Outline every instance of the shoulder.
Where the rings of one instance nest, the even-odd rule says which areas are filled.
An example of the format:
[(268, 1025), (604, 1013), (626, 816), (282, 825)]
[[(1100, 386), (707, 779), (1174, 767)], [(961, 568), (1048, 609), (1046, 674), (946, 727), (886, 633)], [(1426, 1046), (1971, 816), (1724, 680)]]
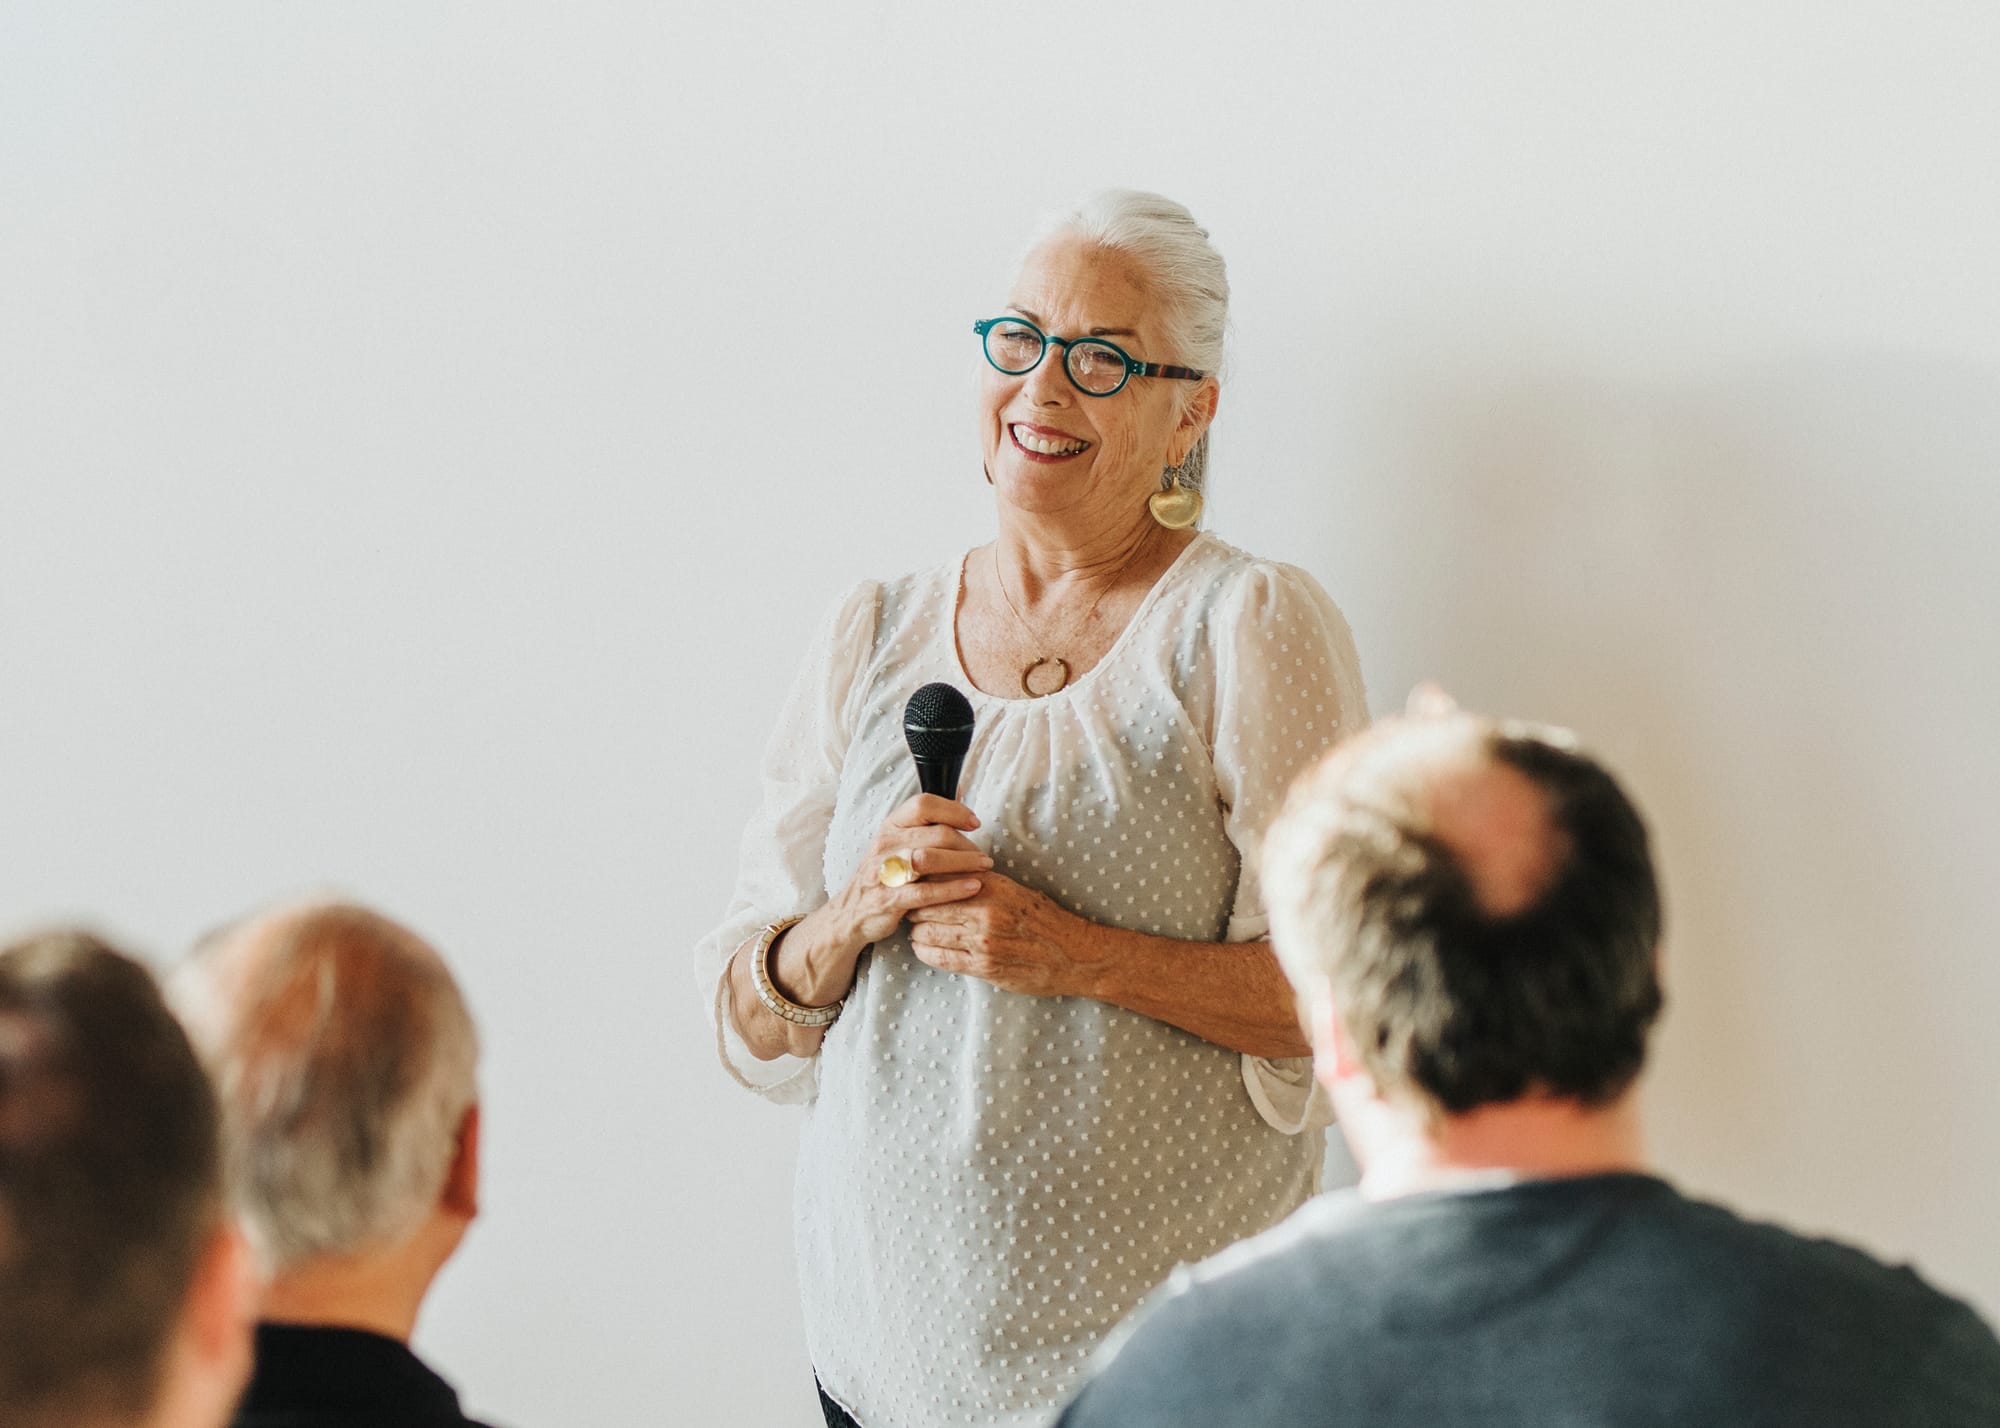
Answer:
[(820, 624), (823, 635), (837, 639), (841, 634), (852, 631), (858, 624), (872, 626), (879, 612), (883, 590), (883, 581), (869, 578), (854, 582), (839, 594), (823, 611)]
[(1313, 574), (1285, 562), (1249, 554), (1211, 535), (1187, 553), (1188, 565), (1181, 573), (1181, 609), (1169, 612), (1163, 622), (1174, 632), (1177, 678), (1190, 711), (1200, 721), (1234, 707), (1266, 719), (1291, 706), (1266, 696), (1287, 694), (1308, 704), (1305, 714), (1318, 727), (1332, 723), (1344, 731), (1366, 722), (1366, 700), (1359, 656), (1346, 619)]
[(962, 557), (954, 557), (944, 562), (886, 578), (868, 577), (851, 586), (836, 605), (851, 620), (866, 619), (881, 636), (894, 636), (914, 627), (928, 627), (948, 618), (955, 604)]
[(1318, 1195), (1270, 1230), (1237, 1243), (1199, 1263), (1179, 1268), (1165, 1286), (1167, 1294), (1206, 1314), (1240, 1302), (1290, 1297), (1305, 1288), (1305, 1281), (1318, 1279), (1328, 1267), (1338, 1269), (1345, 1255), (1344, 1246), (1357, 1236), (1366, 1236), (1371, 1219), (1369, 1204), (1352, 1190)]
[(818, 626), (818, 641), (822, 645), (859, 652), (901, 634), (913, 626), (937, 619), (939, 610), (950, 609), (960, 564), (955, 560), (888, 578), (866, 577), (854, 581), (824, 608)]
[(1341, 1274), (1347, 1258), (1346, 1247), (1356, 1236), (1365, 1236), (1371, 1218), (1367, 1204), (1352, 1191), (1317, 1196), (1272, 1229), (1234, 1245), (1197, 1264), (1178, 1267), (1148, 1305), (1131, 1338), (1151, 1338), (1153, 1349), (1166, 1354), (1199, 1353), (1201, 1344), (1214, 1342), (1217, 1336), (1265, 1339), (1279, 1326), (1297, 1323), (1302, 1309), (1324, 1301), (1327, 1278)]
[(1204, 532), (1189, 554), (1189, 574), (1193, 582), (1215, 603), (1260, 599), (1307, 599), (1333, 603), (1316, 578), (1299, 566), (1246, 551), (1213, 534)]
[(1991, 1422), (2000, 1414), (2000, 1340), (1975, 1307), (1933, 1286), (1909, 1263), (1890, 1263), (1853, 1244), (1746, 1217), (1727, 1207), (1677, 1195), (1670, 1212), (1678, 1217), (1672, 1244), (1662, 1245), (1681, 1272), (1728, 1290), (1747, 1311), (1748, 1322), (1784, 1326), (1800, 1361), (1834, 1375), (1851, 1396), (1875, 1395), (1910, 1408), (1894, 1421)]
[(1296, 636), (1314, 644), (1332, 647), (1345, 659), (1352, 659), (1353, 641), (1346, 619), (1318, 579), (1301, 567), (1244, 551), (1212, 535), (1205, 535), (1199, 548), (1191, 552), (1184, 588), (1199, 617), (1198, 621), (1220, 645), (1229, 646), (1248, 638)]
[(823, 609), (801, 670), (802, 687), (815, 690), (834, 723), (826, 727), (852, 729), (872, 691), (903, 681), (909, 667), (934, 652), (941, 632), (949, 629), (959, 566), (955, 561), (886, 579), (873, 577), (856, 580)]
[(1224, 1422), (1237, 1410), (1254, 1417), (1274, 1404), (1270, 1395), (1285, 1391), (1270, 1374), (1272, 1364), (1319, 1359), (1326, 1346), (1323, 1312), (1342, 1303), (1341, 1295), (1328, 1293), (1327, 1275), (1340, 1275), (1344, 1241), (1367, 1211), (1356, 1196), (1343, 1192), (1316, 1198), (1277, 1227), (1193, 1266), (1181, 1266), (1126, 1324), (1101, 1355), (1099, 1369), (1062, 1423), (1073, 1428), (1145, 1424), (1150, 1426)]
[(1917, 1323), (1967, 1319), (1980, 1324), (1978, 1316), (1968, 1305), (1931, 1285), (1909, 1264), (1893, 1264), (1858, 1246), (1835, 1238), (1807, 1234), (1773, 1223), (1748, 1217), (1727, 1206), (1677, 1193), (1663, 1203), (1682, 1225), (1687, 1239), (1705, 1245), (1716, 1259), (1736, 1266), (1740, 1273), (1781, 1281), (1791, 1290), (1832, 1306), (1844, 1306), (1847, 1313), (1870, 1312), (1884, 1320)]

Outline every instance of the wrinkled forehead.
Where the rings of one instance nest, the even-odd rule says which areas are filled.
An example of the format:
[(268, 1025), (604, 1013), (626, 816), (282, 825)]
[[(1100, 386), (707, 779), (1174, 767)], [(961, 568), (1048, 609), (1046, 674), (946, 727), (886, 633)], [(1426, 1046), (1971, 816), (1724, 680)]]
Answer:
[(1161, 326), (1157, 303), (1138, 263), (1128, 254), (1070, 235), (1057, 235), (1028, 252), (1009, 290), (1008, 306), (1056, 335), (1156, 336)]

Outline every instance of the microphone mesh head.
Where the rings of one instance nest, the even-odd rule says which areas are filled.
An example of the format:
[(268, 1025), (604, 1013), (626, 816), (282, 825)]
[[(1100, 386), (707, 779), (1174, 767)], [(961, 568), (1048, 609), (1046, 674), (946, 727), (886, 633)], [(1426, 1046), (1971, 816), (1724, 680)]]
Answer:
[(962, 757), (969, 748), (974, 727), (974, 712), (964, 693), (948, 683), (935, 682), (924, 685), (914, 692), (906, 705), (904, 723), (906, 738), (913, 755), (919, 758)]

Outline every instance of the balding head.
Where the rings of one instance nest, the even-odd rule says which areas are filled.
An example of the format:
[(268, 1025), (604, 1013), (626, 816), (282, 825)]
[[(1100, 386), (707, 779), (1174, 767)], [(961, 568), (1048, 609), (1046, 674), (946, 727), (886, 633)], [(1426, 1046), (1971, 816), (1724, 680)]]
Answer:
[(1451, 712), (1379, 724), (1336, 750), (1298, 780), (1265, 846), (1265, 877), (1277, 952), (1303, 996), (1328, 994), (1377, 1089), (1450, 1115), (1536, 1093), (1601, 1105), (1622, 1094), (1642, 1065), (1646, 1033), (1662, 1005), (1654, 968), (1661, 914), (1644, 825), (1616, 782), (1563, 734)]
[(362, 906), (317, 901), (264, 913), (211, 938), (172, 979), (172, 994), (215, 1078), (221, 1101), (230, 1185), (267, 1269), (278, 1276), (315, 1257), (352, 1255), (401, 1241), (432, 1212), (458, 1153), (461, 1129), (475, 1101), (476, 1034), (455, 982), (438, 954), (412, 932)]
[(1360, 735), (1340, 753), (1331, 780), (1347, 803), (1375, 807), (1428, 834), (1450, 851), (1482, 911), (1495, 918), (1512, 917), (1527, 909), (1548, 888), (1567, 849), (1567, 837), (1552, 821), (1547, 795), (1525, 773), (1495, 755), (1494, 725), (1455, 711), (1445, 715), (1385, 722)]

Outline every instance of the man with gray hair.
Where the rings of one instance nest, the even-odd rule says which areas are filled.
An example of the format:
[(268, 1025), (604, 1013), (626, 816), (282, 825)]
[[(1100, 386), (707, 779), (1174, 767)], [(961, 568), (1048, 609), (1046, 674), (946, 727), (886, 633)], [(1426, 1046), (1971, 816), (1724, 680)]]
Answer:
[(459, 1246), (477, 1210), (479, 1114), (475, 1081), (477, 1041), (470, 1015), (442, 958), (415, 934), (365, 907), (318, 901), (261, 914), (208, 940), (174, 978), (171, 990), (220, 1091), (230, 1185), (271, 1282), (257, 1333), (257, 1368), (236, 1420), (238, 1428), (439, 1428), (467, 1423), (454, 1390), (407, 1347), (421, 1304), (438, 1272)]
[(85, 932), (64, 930), (37, 935), (0, 950), (0, 1423), (7, 1428), (221, 1428), (249, 1370), (256, 1284), (249, 1252), (225, 1211), (216, 1098), (185, 1036), (146, 969)]
[(1613, 778), (1563, 734), (1434, 708), (1350, 739), (1299, 779), (1264, 845), (1274, 944), (1292, 980), (1316, 1062), (1364, 1176), (1358, 1191), (1320, 1197), (1268, 1234), (1175, 1276), (1060, 1420), (1064, 1428), (1307, 1425), (1760, 1425), (1820, 1428), (1962, 1428), (2000, 1423), (2000, 1344), (1972, 1308), (1853, 1248), (1793, 1234), (1687, 1198), (1645, 1169), (1634, 1086), (1662, 1000), (1656, 970), (1662, 915), (1645, 826)]

